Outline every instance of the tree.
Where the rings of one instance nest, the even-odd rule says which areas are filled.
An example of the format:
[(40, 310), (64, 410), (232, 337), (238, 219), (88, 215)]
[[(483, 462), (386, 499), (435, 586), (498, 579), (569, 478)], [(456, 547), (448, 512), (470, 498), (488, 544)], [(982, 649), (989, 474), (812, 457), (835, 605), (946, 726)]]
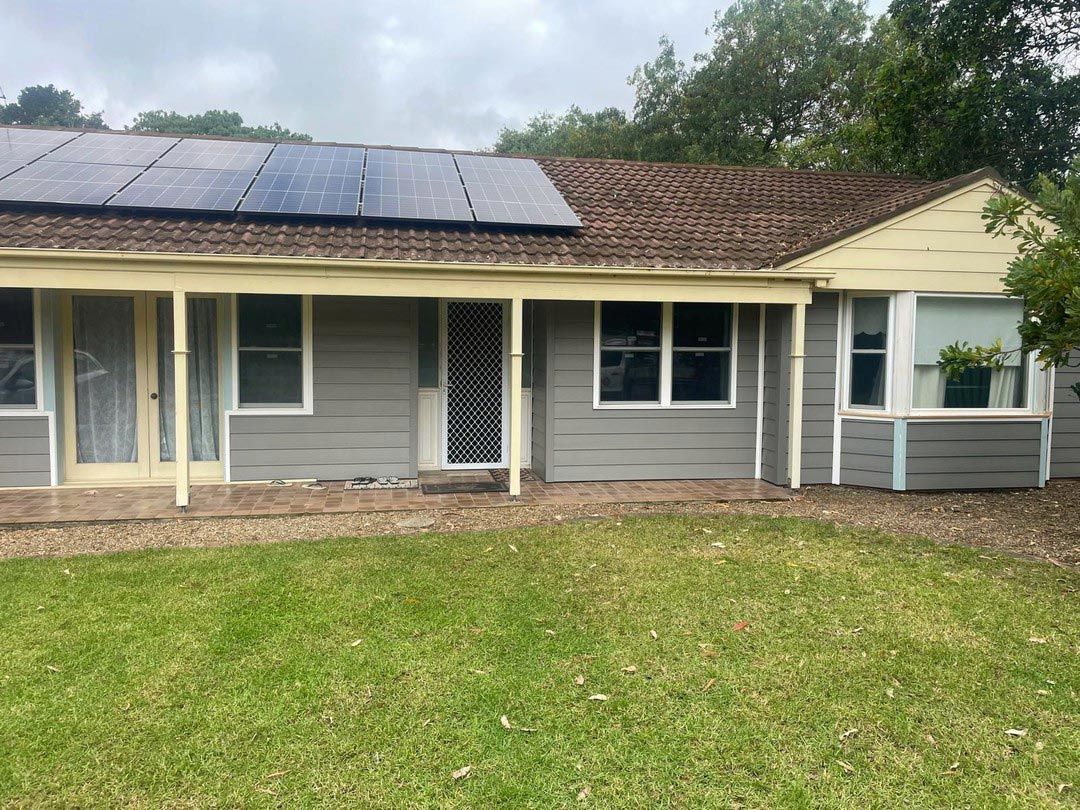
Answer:
[(16, 101), (0, 106), (0, 123), (45, 126), (76, 127), (102, 129), (107, 128), (103, 120), (101, 112), (83, 114), (83, 105), (70, 90), (61, 90), (51, 84), (29, 86), (22, 89), (19, 93)]
[(631, 159), (637, 157), (636, 138), (632, 124), (621, 110), (611, 107), (592, 113), (585, 112), (575, 105), (562, 115), (545, 113), (532, 117), (522, 129), (501, 129), (493, 148), (499, 152), (577, 157), (601, 157)]
[(658, 161), (673, 161), (686, 160), (688, 135), (684, 125), (684, 100), (688, 73), (684, 64), (676, 57), (673, 43), (666, 37), (660, 37), (660, 53), (653, 61), (637, 67), (628, 81), (635, 88), (634, 125), (633, 135), (638, 159)]
[(857, 79), (861, 67), (869, 19), (861, 2), (846, 0), (740, 0), (717, 17), (713, 29), (715, 41), (711, 52), (697, 56), (697, 67), (686, 82), (685, 116), (690, 158), (700, 161), (745, 164), (778, 164), (780, 149), (815, 134), (829, 132), (850, 116), (859, 87)]
[(1029, 183), (1040, 172), (1062, 177), (1080, 142), (1080, 75), (1066, 73), (1062, 61), (1063, 50), (1076, 44), (1080, 27), (1080, 4), (1075, 0), (894, 0), (889, 10), (891, 28), (884, 61), (872, 78), (862, 116), (867, 145), (867, 164), (878, 170), (941, 178), (992, 165), (1017, 182)]
[(200, 114), (185, 115), (172, 111), (152, 110), (138, 114), (129, 128), (133, 131), (175, 133), (257, 138), (268, 140), (289, 140), (312, 141), (311, 135), (286, 129), (276, 122), (269, 125), (245, 125), (242, 116), (236, 111), (210, 110)]
[[(955, 379), (970, 367), (1000, 367), (1009, 354), (1031, 352), (1044, 367), (1060, 367), (1071, 363), (1074, 351), (1080, 346), (1080, 160), (1076, 160), (1060, 185), (1044, 174), (1034, 182), (1032, 199), (1011, 193), (998, 194), (988, 201), (983, 215), (988, 233), (1018, 240), (1018, 255), (1010, 262), (1004, 290), (1011, 296), (1023, 298), (1025, 317), (1019, 329), (1020, 347), (1005, 350), (1000, 341), (990, 346), (969, 346), (965, 343), (954, 344), (942, 350), (939, 362), (948, 377)], [(1079, 383), (1073, 388), (1080, 398)]]

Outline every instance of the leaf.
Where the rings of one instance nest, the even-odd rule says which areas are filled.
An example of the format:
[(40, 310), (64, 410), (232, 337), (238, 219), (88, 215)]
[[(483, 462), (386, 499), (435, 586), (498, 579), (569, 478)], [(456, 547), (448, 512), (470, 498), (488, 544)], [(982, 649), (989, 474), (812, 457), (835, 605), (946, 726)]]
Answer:
[(858, 733), (858, 728), (850, 728), (841, 734), (839, 738), (842, 741), (848, 739)]
[(886, 695), (890, 698), (895, 698), (895, 693), (894, 688), (890, 687), (885, 689)]
[(1011, 728), (1004, 731), (1006, 735), (1018, 738), (1024, 738), (1027, 734), (1027, 730), (1023, 729)]
[(362, 643), (363, 639), (359, 638), (356, 639), (350, 643), (350, 647), (354, 647), (354, 648), (358, 646)]
[(509, 549), (514, 553), (518, 553), (518, 550), (516, 546), (512, 544), (508, 544)]
[(578, 674), (574, 679), (574, 684), (578, 686), (583, 686), (585, 683), (585, 676), (582, 674)]
[(716, 678), (711, 678), (707, 680), (702, 689), (703, 692), (709, 691), (716, 683)]
[(638, 668), (634, 665), (629, 665), (622, 668), (621, 672), (631, 675), (636, 674)]
[[(579, 792), (577, 795), (577, 801), (585, 801), (590, 796), (591, 792), (591, 787), (586, 784)], [(1059, 788), (1059, 794), (1061, 791)]]
[(1028, 639), (1029, 643), (1043, 644), (1047, 644), (1048, 640), (1044, 637), (1039, 637), (1033, 636)]
[(507, 716), (505, 714), (500, 717), (500, 724), (504, 729), (508, 730), (512, 730), (512, 726)]
[(604, 694), (596, 694), (589, 696), (588, 700), (593, 701), (603, 702), (608, 700), (608, 696)]
[(855, 772), (855, 768), (849, 763), (847, 761), (838, 759), (837, 763), (842, 769), (846, 774), (852, 774)]
[(739, 632), (744, 630), (749, 627), (749, 622), (744, 620), (735, 623), (732, 627), (733, 632)]
[(62, 670), (52, 665), (46, 665), (46, 669), (50, 672), (54, 673), (58, 673)]
[(650, 636), (653, 640), (657, 640), (658, 636), (657, 631), (653, 630), (650, 630), (649, 634)]
[(556, 635), (555, 631), (551, 629), (547, 629), (546, 631), (545, 629), (545, 634), (549, 636), (554, 636)]
[(455, 780), (459, 780), (468, 777), (472, 769), (472, 765), (467, 765), (463, 767), (452, 772), (452, 778)]

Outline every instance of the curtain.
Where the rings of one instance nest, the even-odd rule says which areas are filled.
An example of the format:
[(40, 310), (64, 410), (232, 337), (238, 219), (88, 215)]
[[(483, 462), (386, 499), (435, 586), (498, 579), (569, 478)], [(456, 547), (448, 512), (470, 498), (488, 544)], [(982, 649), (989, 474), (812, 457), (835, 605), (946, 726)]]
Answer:
[(1020, 406), (1019, 386), (1021, 379), (1021, 373), (1022, 367), (1012, 366), (1007, 366), (1003, 368), (992, 370), (991, 375), (988, 408), (1011, 408)]
[[(188, 392), (190, 459), (194, 461), (212, 461), (218, 459), (219, 434), (217, 369), (217, 323), (216, 300), (207, 298), (191, 298), (188, 302)], [(175, 461), (175, 411), (173, 310), (170, 298), (157, 298), (159, 421), (160, 455), (162, 461)]]
[(73, 345), (75, 376), (76, 456), (79, 463), (129, 463), (137, 461), (137, 393), (134, 300), (129, 297), (94, 296), (72, 296)]
[(945, 376), (938, 365), (915, 365), (912, 384), (912, 400), (914, 408), (944, 408), (946, 385), (947, 381)]

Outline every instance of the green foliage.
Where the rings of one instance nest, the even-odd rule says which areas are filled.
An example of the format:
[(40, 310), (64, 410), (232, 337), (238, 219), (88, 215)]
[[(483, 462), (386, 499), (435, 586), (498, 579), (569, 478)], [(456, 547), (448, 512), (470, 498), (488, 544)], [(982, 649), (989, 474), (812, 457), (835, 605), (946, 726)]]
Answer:
[(1006, 356), (1017, 351), (1030, 352), (1046, 367), (1059, 367), (1069, 363), (1072, 352), (1080, 346), (1080, 160), (1076, 160), (1060, 185), (1044, 174), (1034, 182), (1032, 200), (1008, 192), (989, 199), (983, 215), (988, 233), (1017, 240), (1018, 255), (1010, 262), (1004, 288), (1009, 295), (1024, 299), (1025, 318), (1019, 330), (1022, 345), (1017, 349), (1003, 350), (1001, 344), (973, 347), (954, 345), (942, 350), (940, 363), (949, 376), (958, 377), (968, 367), (998, 364)]
[(17, 101), (0, 106), (0, 124), (11, 124), (64, 127), (77, 127), (101, 129), (107, 128), (101, 112), (84, 113), (82, 104), (70, 90), (61, 90), (50, 84), (24, 87), (19, 93)]
[(608, 108), (592, 113), (585, 112), (573, 105), (565, 114), (558, 116), (546, 113), (534, 117), (520, 130), (502, 129), (494, 147), (498, 152), (553, 155), (570, 157), (601, 156), (615, 158), (633, 158), (638, 156), (633, 144), (632, 127), (624, 112), (615, 108)]
[(137, 114), (130, 129), (134, 131), (208, 135), (232, 137), (246, 137), (270, 140), (287, 140), (312, 141), (311, 135), (286, 129), (276, 122), (269, 125), (245, 125), (242, 117), (238, 112), (221, 110), (209, 110), (201, 114), (184, 115), (176, 112), (160, 110), (152, 110)]

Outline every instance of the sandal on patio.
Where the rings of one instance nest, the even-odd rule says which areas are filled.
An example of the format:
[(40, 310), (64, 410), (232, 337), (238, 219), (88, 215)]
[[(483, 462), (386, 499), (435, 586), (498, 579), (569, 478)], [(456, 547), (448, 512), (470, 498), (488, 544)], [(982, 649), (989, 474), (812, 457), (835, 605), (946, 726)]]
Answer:
[(293, 485), (280, 479), (276, 479), (269, 482), (268, 486), (275, 487), (288, 487)]

